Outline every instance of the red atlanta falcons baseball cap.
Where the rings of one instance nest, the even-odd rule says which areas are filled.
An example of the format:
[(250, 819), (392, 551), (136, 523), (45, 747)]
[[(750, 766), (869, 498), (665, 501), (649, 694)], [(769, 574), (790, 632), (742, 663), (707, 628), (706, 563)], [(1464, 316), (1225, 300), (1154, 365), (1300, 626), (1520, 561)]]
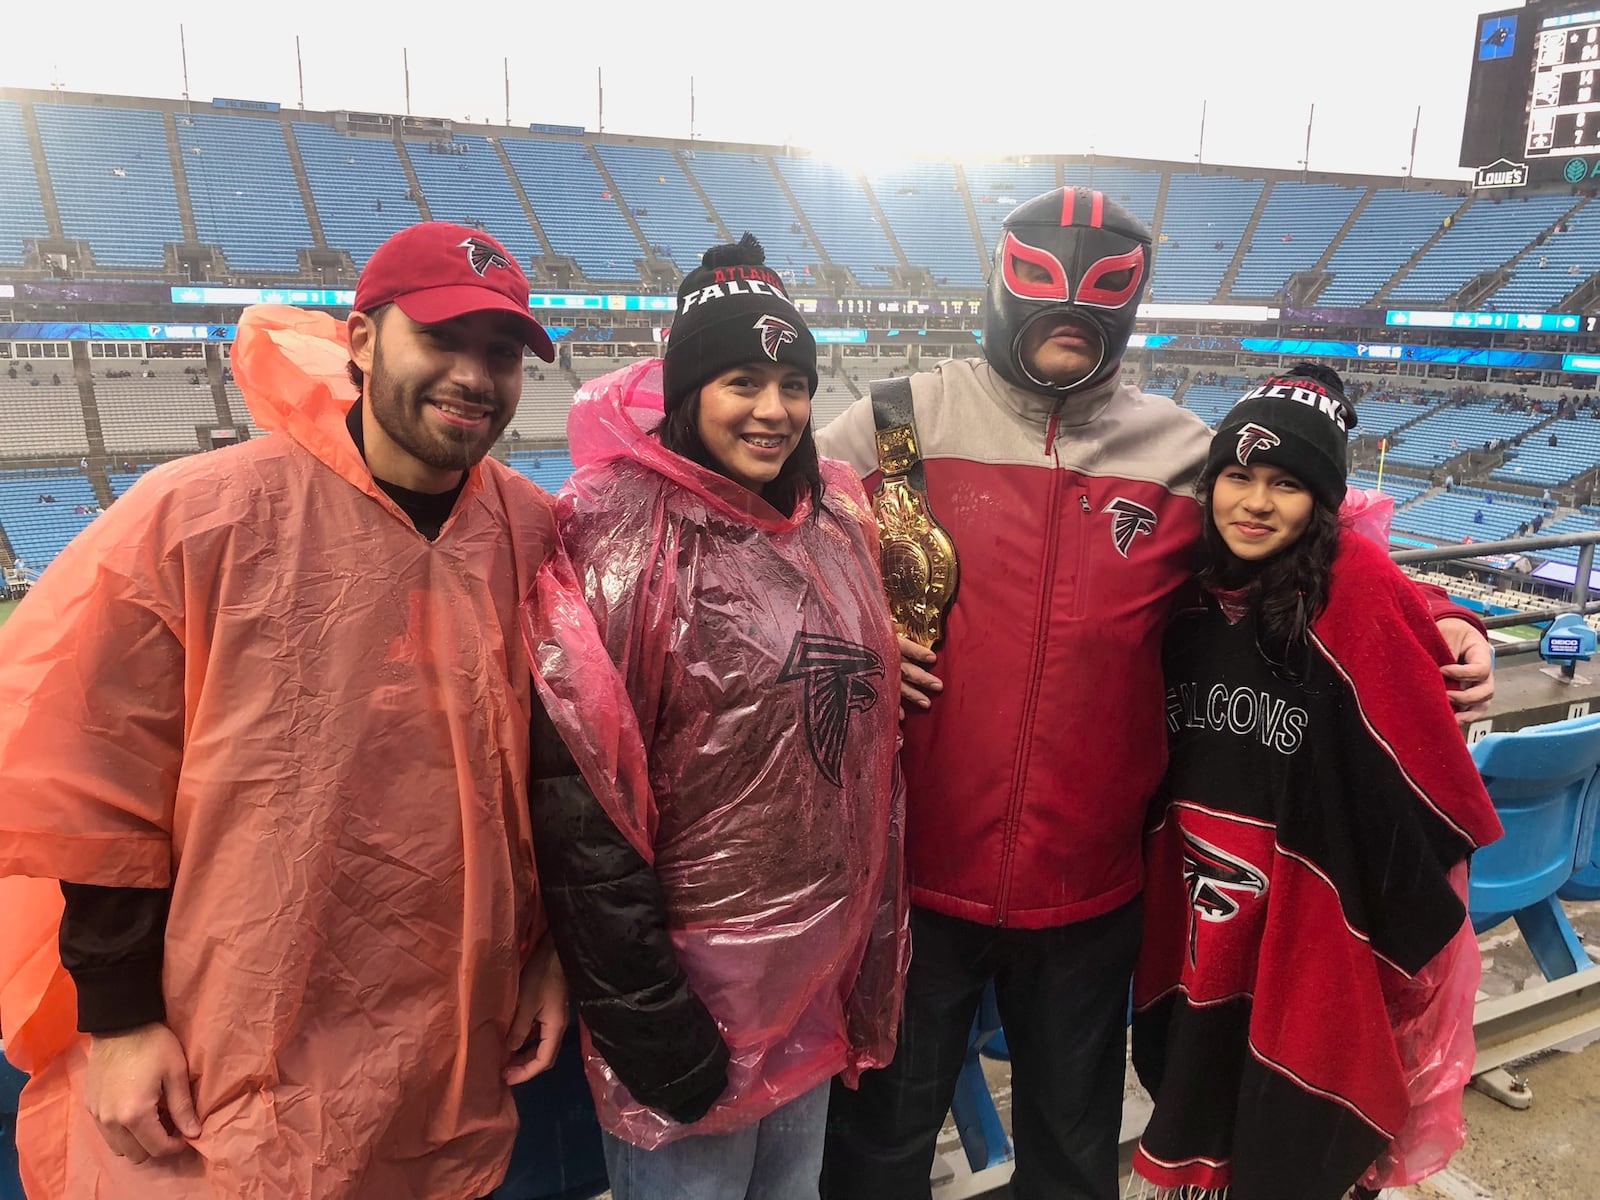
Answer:
[(423, 222), (397, 232), (376, 249), (359, 276), (353, 308), (366, 313), (393, 301), (413, 322), (435, 324), (472, 312), (505, 311), (523, 320), (525, 344), (546, 363), (555, 357), (550, 336), (528, 311), (530, 285), (522, 269), (496, 239), (479, 230), (444, 222)]

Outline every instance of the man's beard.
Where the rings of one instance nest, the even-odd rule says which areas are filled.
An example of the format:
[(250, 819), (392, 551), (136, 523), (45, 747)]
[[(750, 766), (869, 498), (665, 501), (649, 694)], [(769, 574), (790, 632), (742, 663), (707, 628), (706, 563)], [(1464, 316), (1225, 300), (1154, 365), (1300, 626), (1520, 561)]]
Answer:
[(493, 411), (487, 427), (475, 430), (446, 426), (439, 428), (428, 422), (424, 412), (428, 400), (422, 390), (407, 389), (387, 375), (382, 366), (381, 346), (375, 346), (372, 368), (366, 381), (366, 401), (379, 425), (394, 443), (418, 461), (435, 470), (458, 471), (469, 469), (487, 455), (508, 422), (491, 392), (468, 392), (459, 388), (431, 389), (438, 400), (483, 406)]

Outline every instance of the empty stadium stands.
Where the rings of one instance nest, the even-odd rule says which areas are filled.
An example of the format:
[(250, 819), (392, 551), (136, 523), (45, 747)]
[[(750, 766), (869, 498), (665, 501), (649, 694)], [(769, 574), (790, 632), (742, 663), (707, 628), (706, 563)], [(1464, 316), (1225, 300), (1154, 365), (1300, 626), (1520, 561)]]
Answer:
[(164, 263), (164, 245), (184, 241), (163, 114), (155, 111), (58, 103), (37, 103), (33, 107), (65, 236), (89, 241), (97, 264), (159, 269)]
[(1501, 494), (1495, 499), (1492, 494), (1473, 490), (1459, 489), (1452, 492), (1439, 492), (1421, 499), (1396, 512), (1393, 522), (1394, 529), (1444, 541), (1460, 541), (1468, 538), (1478, 542), (1509, 538), (1523, 522), (1531, 522), (1535, 516), (1548, 517), (1550, 511), (1538, 505)]
[[(1069, 163), (1063, 167), (1063, 181), (1066, 186), (1082, 186), (1100, 190), (1120, 203), (1150, 228), (1156, 226), (1155, 215), (1163, 173), (1155, 170), (1077, 163)], [(1052, 184), (1038, 190), (1048, 191)], [(1029, 198), (1026, 194), (1018, 199)]]
[(199, 240), (221, 246), (230, 270), (293, 273), (298, 269), (297, 252), (314, 244), (302, 197), (291, 167), (282, 125), (278, 120), (198, 112), (174, 118)]
[[(131, 379), (107, 379), (102, 372), (93, 383), (106, 449), (111, 455), (173, 453), (191, 453), (203, 447), (195, 429), (199, 425), (216, 426), (217, 414), (210, 384), (204, 373), (204, 364), (194, 360), (169, 360), (138, 368)], [(155, 378), (141, 377), (148, 370)]]
[(776, 163), (832, 261), (848, 267), (860, 283), (869, 287), (887, 287), (890, 281), (889, 272), (899, 261), (874, 213), (856, 176), (836, 164), (820, 160), (777, 156)]
[[(88, 447), (80, 397), (69, 362), (43, 360), (34, 365), (34, 373), (19, 371), (18, 378), (0, 377), (0, 457), (30, 458), (50, 455), (76, 457), (86, 454)], [(51, 382), (58, 375), (61, 383)]]
[(1317, 296), (1319, 304), (1357, 306), (1367, 303), (1462, 204), (1462, 199), (1430, 191), (1382, 187), (1375, 192), (1327, 264), (1334, 278)]
[(1574, 206), (1574, 198), (1565, 191), (1538, 193), (1510, 199), (1480, 197), (1451, 225), (1389, 294), (1396, 301), (1436, 301), (1443, 300), (1481, 272), (1494, 269), (1518, 253), (1541, 232), (1549, 228)]
[(1216, 293), (1264, 187), (1262, 181), (1225, 176), (1175, 174), (1171, 176), (1155, 256), (1155, 266), (1150, 295), (1154, 301), (1201, 303), (1210, 301)]
[(1292, 273), (1307, 269), (1318, 261), (1364, 194), (1364, 189), (1328, 184), (1306, 184), (1295, 181), (1281, 181), (1274, 184), (1230, 292), (1236, 297), (1265, 299), (1276, 297)]
[(433, 219), (481, 227), (500, 241), (525, 270), (544, 253), (491, 141), (478, 135), (457, 134), (450, 140), (407, 140), (407, 154)]
[(1464, 405), (1431, 414), (1392, 438), (1387, 452), (1389, 461), (1423, 467), (1432, 467), (1491, 441), (1513, 438), (1525, 432), (1545, 418), (1518, 413), (1499, 413), (1486, 403)]
[(1493, 294), (1492, 301), (1498, 308), (1539, 311), (1555, 308), (1565, 296), (1600, 268), (1600, 210), (1590, 201), (1569, 221), (1565, 232), (1553, 232), (1545, 243), (1534, 248), (1517, 263), (1511, 281)]
[(408, 195), (410, 188), (393, 141), (388, 137), (341, 134), (326, 124), (298, 121), (291, 125), (328, 244), (347, 250), (359, 269), (383, 240), (420, 219), (420, 209)]
[(708, 196), (734, 239), (747, 231), (754, 233), (765, 247), (768, 264), (783, 273), (792, 283), (821, 281), (814, 269), (822, 259), (801, 229), (797, 214), (774, 182), (763, 156), (696, 149), (686, 154), (687, 167)]
[[(42, 569), (57, 555), (67, 542), (90, 523), (98, 511), (98, 503), (89, 480), (82, 474), (72, 471), (50, 471), (0, 470), (0, 523), (15, 554), (34, 570)], [(0, 420), (0, 431), (8, 427)]]
[(652, 245), (662, 247), (680, 270), (686, 273), (699, 264), (703, 250), (721, 240), (716, 224), (687, 180), (676, 156), (666, 148), (630, 145), (600, 145), (595, 148), (610, 175), (621, 190), (636, 219)]
[[(1600, 462), (1600, 420), (1585, 418), (1559, 420), (1529, 436), (1522, 445), (1508, 451), (1504, 464), (1491, 473), (1491, 478), (1507, 482), (1531, 485), (1554, 485), (1594, 469)], [(1549, 438), (1556, 438), (1556, 445), (1550, 445)]]
[[(969, 192), (977, 215), (986, 253), (991, 253), (999, 240), (1001, 226), (1006, 216), (1022, 201), (1056, 187), (1056, 166), (1049, 162), (1025, 163), (987, 163), (967, 164), (963, 168)], [(1150, 202), (1153, 210), (1154, 200), (1153, 195)]]
[(19, 264), (23, 262), (23, 239), (44, 237), (49, 233), (38, 181), (25, 136), (20, 105), (13, 100), (0, 100), (0, 264)]
[(544, 139), (506, 138), (501, 143), (555, 252), (572, 257), (588, 279), (615, 281), (638, 279), (636, 263), (644, 252), (625, 220), (584, 144)]
[(983, 287), (984, 273), (962, 195), (958, 189), (954, 166), (948, 163), (914, 163), (870, 175), (868, 182), (909, 262), (927, 267), (937, 284), (969, 288)]

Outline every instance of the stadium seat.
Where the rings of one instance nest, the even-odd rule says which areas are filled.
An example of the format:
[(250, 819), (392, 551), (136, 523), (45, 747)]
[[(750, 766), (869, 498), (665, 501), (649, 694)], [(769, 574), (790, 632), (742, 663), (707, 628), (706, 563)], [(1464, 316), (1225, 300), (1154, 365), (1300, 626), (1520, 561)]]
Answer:
[(1592, 782), (1585, 797), (1579, 835), (1578, 849), (1573, 876), (1558, 892), (1562, 899), (1578, 901), (1600, 900), (1600, 774)]
[[(1009, 1059), (1009, 1052), (1004, 1049), (1004, 1039), (992, 982), (984, 990), (969, 1040), (967, 1052), (952, 1099), (951, 1112), (970, 1169), (975, 1172), (1002, 1164), (1013, 1157), (1012, 1146), (1000, 1121), (983, 1073), (980, 1056)], [(997, 1038), (998, 1044), (994, 1053), (987, 1049)]]
[(544, 254), (493, 144), (485, 137), (457, 132), (448, 140), (407, 140), (407, 153), (433, 219), (480, 227), (500, 241), (525, 270)]
[(698, 266), (705, 249), (723, 240), (712, 217), (687, 180), (675, 154), (668, 148), (615, 144), (596, 145), (597, 153), (625, 198), (651, 245), (658, 247), (686, 274)]
[(298, 251), (314, 244), (302, 196), (290, 164), (283, 125), (275, 116), (252, 117), (196, 112), (174, 118), (199, 240), (221, 246), (230, 270), (290, 274), (299, 271)]
[(984, 271), (952, 163), (911, 163), (871, 175), (868, 181), (908, 261), (927, 268), (938, 285), (972, 288), (984, 286)]
[(622, 215), (586, 147), (578, 142), (506, 137), (500, 142), (554, 251), (575, 259), (584, 275), (591, 280), (635, 283), (640, 279), (637, 264), (644, 251)]
[(817, 251), (800, 228), (795, 210), (776, 186), (765, 156), (695, 149), (686, 155), (687, 168), (708, 196), (724, 225), (736, 239), (748, 230), (764, 245), (766, 260), (792, 287), (801, 284), (822, 284), (814, 268), (822, 261)]
[(899, 262), (855, 175), (836, 164), (816, 159), (779, 156), (773, 159), (833, 262), (848, 267), (863, 286), (883, 288), (889, 285), (889, 270)]
[(969, 192), (977, 214), (985, 252), (984, 273), (988, 271), (988, 258), (998, 244), (1003, 221), (1018, 204), (1057, 186), (1055, 165), (1050, 163), (1001, 163), (965, 163), (964, 170)]
[(1557, 894), (1573, 877), (1585, 804), (1600, 765), (1600, 714), (1588, 717), (1501, 734), (1490, 734), (1472, 746), (1472, 755), (1506, 831), (1503, 837), (1472, 856), (1468, 907), (1475, 932), (1482, 933), (1513, 918), (1542, 972), (1550, 980), (1593, 967), (1561, 905)]
[(0, 100), (0, 264), (21, 265), (24, 239), (45, 237), (48, 232), (38, 181), (25, 136), (20, 105), (14, 100)]

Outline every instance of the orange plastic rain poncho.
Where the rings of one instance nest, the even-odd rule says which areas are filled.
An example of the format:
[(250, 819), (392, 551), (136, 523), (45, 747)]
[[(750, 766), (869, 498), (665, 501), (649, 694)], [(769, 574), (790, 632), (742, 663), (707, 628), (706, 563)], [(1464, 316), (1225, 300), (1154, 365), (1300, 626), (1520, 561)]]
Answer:
[[(0, 872), (37, 878), (1, 880), (0, 991), (8, 1057), (35, 1076), (23, 1093), (18, 1135), (29, 1196), (59, 1200), (467, 1200), (492, 1190), (506, 1167), (516, 1123), (511, 1095), (500, 1080), (523, 946), (543, 929), (534, 884), (526, 798), (530, 681), (516, 610), (555, 536), (547, 495), (491, 459), (474, 468), (449, 523), (431, 545), (375, 485), (342, 424), (354, 393), (344, 376), (343, 329), (327, 316), (265, 307), (245, 313), (232, 361), (257, 423), (277, 434), (154, 470), (65, 550), (0, 634)], [(74, 1034), (74, 991), (53, 952), (61, 900), (55, 880), (173, 889), (163, 979), (169, 1024), (186, 1050), (202, 1131), (191, 1153), (137, 1167), (109, 1152), (80, 1099), (85, 1042)]]

